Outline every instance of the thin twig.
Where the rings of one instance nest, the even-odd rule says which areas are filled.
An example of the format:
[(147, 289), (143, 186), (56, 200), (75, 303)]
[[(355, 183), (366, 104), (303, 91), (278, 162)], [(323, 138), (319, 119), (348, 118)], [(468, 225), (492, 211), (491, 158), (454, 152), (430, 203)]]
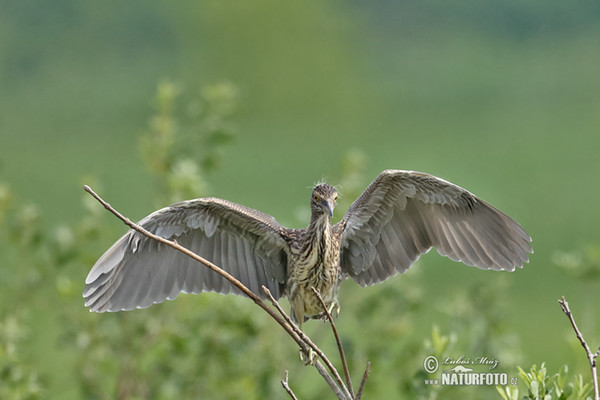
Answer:
[(292, 320), (289, 316), (283, 309), (280, 305), (278, 301), (274, 298), (270, 291), (266, 286), (262, 285), (262, 289), (265, 293), (270, 301), (283, 318), (300, 337), (304, 334), (296, 324)]
[[(121, 214), (92, 190), (87, 184), (83, 189), (98, 201), (109, 211), (129, 227), (134, 230), (149, 238), (164, 244), (192, 258), (222, 276), (235, 286), (272, 317), (288, 334), (300, 347), (302, 351), (307, 352), (312, 348), (327, 365), (334, 375), (338, 377), (340, 376), (322, 351), (301, 331), (301, 336), (286, 321), (286, 320), (264, 302), (261, 298), (251, 291), (237, 279), (227, 272), (216, 265), (175, 242), (154, 234), (148, 231)], [(329, 385), (340, 400), (352, 399), (348, 395), (342, 393), (335, 383)], [(315, 365), (320, 374), (325, 378), (323, 371), (327, 376), (327, 372), (322, 365)], [(343, 387), (343, 382), (340, 377), (339, 379)]]
[(558, 300), (562, 310), (568, 317), (577, 337), (585, 350), (591, 368), (593, 385), (595, 397), (595, 400), (600, 400), (600, 396), (598, 382), (596, 367), (596, 359), (600, 354), (600, 346), (596, 353), (592, 353), (589, 347), (580, 331), (577, 326), (571, 311), (570, 311), (568, 303), (563, 295), (562, 298)]
[(361, 399), (363, 390), (370, 372), (370, 369), (371, 363), (367, 361), (367, 365), (360, 384), (359, 389), (356, 395), (355, 400), (359, 400)]
[(327, 306), (318, 290), (312, 286), (311, 289), (315, 294), (320, 302), (328, 319), (332, 329), (335, 338), (343, 368), (345, 376), (348, 389), (354, 399), (355, 394), (350, 376), (349, 370), (343, 347), (335, 324), (331, 314), (328, 309)]
[(289, 385), (288, 380), (288, 372), (286, 369), (285, 374), (285, 379), (281, 381), (281, 383), (284, 389), (293, 400), (297, 400), (297, 398), (292, 390)]
[[(343, 394), (345, 398), (353, 399), (353, 396), (345, 385), (340, 375), (331, 362), (324, 353), (291, 319), (287, 313), (283, 310), (277, 301), (272, 295), (268, 288), (262, 285), (262, 288), (271, 302), (294, 331), (323, 361), (333, 375), (337, 382), (337, 386)], [(331, 377), (324, 368), (321, 370), (318, 359), (314, 365), (329, 384), (332, 389), (334, 389), (326, 376)], [(303, 349), (306, 354), (307, 352)]]

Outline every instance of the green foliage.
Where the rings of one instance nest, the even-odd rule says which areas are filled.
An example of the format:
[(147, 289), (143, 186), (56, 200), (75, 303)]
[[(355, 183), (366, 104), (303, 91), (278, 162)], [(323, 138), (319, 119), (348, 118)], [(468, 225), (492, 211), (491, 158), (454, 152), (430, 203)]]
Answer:
[(42, 399), (43, 387), (37, 374), (28, 363), (24, 361), (21, 353), (22, 349), (21, 347), (27, 334), (24, 330), (23, 326), (15, 315), (11, 315), (0, 321), (0, 399), (30, 400)]
[(230, 83), (224, 82), (207, 86), (201, 92), (199, 96), (193, 98), (184, 106), (178, 105), (177, 101), (181, 94), (181, 89), (172, 82), (163, 82), (158, 87), (155, 103), (156, 111), (149, 124), (149, 129), (140, 137), (140, 152), (146, 166), (155, 178), (158, 193), (171, 203), (184, 199), (197, 197), (206, 191), (205, 175), (219, 166), (223, 147), (232, 142), (234, 129), (229, 120), (235, 110), (238, 94), (237, 88)]
[[(533, 400), (591, 400), (593, 395), (593, 389), (591, 381), (584, 384), (582, 375), (576, 375), (570, 378), (568, 375), (568, 368), (565, 364), (556, 374), (549, 376), (544, 363), (538, 368), (534, 363), (528, 373), (519, 367), (519, 376), (526, 387), (527, 393), (522, 399)], [(520, 400), (518, 387), (514, 386), (510, 386), (502, 387), (498, 386), (497, 390), (503, 400)]]
[(562, 270), (566, 273), (578, 279), (583, 282), (597, 282), (600, 277), (600, 246), (594, 246), (590, 245), (582, 250), (570, 252), (559, 252), (554, 255), (554, 263)]
[[(512, 365), (520, 348), (519, 344), (512, 333), (505, 328), (506, 311), (501, 300), (505, 291), (505, 283), (501, 280), (474, 282), (465, 290), (456, 292), (451, 298), (439, 303), (440, 310), (449, 317), (452, 322), (444, 328), (445, 332), (437, 324), (433, 326), (429, 337), (425, 339), (420, 349), (419, 355), (414, 362), (423, 362), (426, 356), (433, 355), (439, 360), (444, 360), (448, 357), (457, 358), (461, 355), (473, 358), (480, 356), (486, 356), (498, 360), (499, 364), (496, 371), (504, 371)], [(431, 376), (424, 371), (421, 366), (412, 378), (411, 391), (412, 398), (427, 399), (476, 399), (490, 397), (493, 388), (481, 386), (475, 387), (461, 387), (423, 384), (425, 379), (431, 379)], [(442, 370), (450, 368), (439, 365)]]
[(0, 232), (0, 243), (11, 244), (12, 248), (5, 248), (3, 254), (5, 262), (9, 264), (18, 261), (20, 268), (19, 273), (10, 268), (0, 268), (0, 292), (2, 296), (0, 303), (0, 399), (42, 399), (43, 385), (37, 373), (24, 354), (30, 340), (31, 331), (29, 327), (30, 319), (28, 307), (25, 303), (25, 292), (36, 287), (40, 279), (40, 272), (33, 268), (39, 255), (42, 236), (39, 224), (40, 215), (36, 207), (30, 204), (19, 205), (9, 186), (5, 184), (0, 184), (0, 221), (2, 222)]
[(7, 184), (3, 183), (0, 183), (0, 223), (3, 223), (10, 206), (13, 200), (13, 196), (11, 191)]
[[(280, 359), (276, 356), (266, 359), (262, 355), (269, 351), (285, 353), (269, 333), (270, 324), (264, 317), (255, 315), (253, 307), (242, 299), (207, 294), (199, 299), (184, 295), (174, 303), (163, 306), (155, 306), (142, 312), (136, 312), (88, 317), (65, 337), (65, 346), (76, 345), (80, 357), (77, 362), (78, 380), (86, 397), (100, 392), (106, 397), (133, 398), (196, 398), (208, 396), (217, 396), (221, 398), (264, 398), (274, 389), (278, 373), (273, 367)], [(254, 368), (247, 368), (250, 362), (254, 364)]]
[(440, 358), (445, 354), (446, 350), (450, 344), (456, 341), (456, 337), (449, 335), (445, 335), (441, 333), (439, 327), (435, 324), (432, 329), (431, 335), (431, 339), (426, 339), (425, 344), (426, 348), (432, 349), (432, 354)]

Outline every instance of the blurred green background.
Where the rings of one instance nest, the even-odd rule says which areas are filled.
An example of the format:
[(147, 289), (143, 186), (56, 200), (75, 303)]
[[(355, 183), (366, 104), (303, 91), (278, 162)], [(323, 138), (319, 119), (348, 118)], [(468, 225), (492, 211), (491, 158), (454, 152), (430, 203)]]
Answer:
[[(589, 380), (584, 355), (556, 301), (566, 295), (591, 347), (600, 344), (598, 307), (600, 161), (600, 4), (596, 0), (531, 2), (357, 1), (152, 1), (0, 1), (0, 185), (0, 376), (7, 398), (284, 398), (278, 381), (289, 368), (291, 386), (304, 398), (322, 398), (327, 389), (314, 371), (299, 364), (293, 344), (247, 300), (207, 294), (186, 297), (142, 311), (107, 315), (88, 314), (80, 296), (84, 280), (95, 259), (125, 231), (116, 219), (83, 200), (81, 184), (90, 184), (125, 215), (137, 220), (176, 197), (194, 194), (223, 197), (274, 215), (282, 224), (299, 228), (307, 223), (310, 185), (325, 177), (331, 184), (340, 184), (347, 203), (384, 168), (426, 171), (468, 188), (519, 221), (533, 238), (534, 255), (524, 269), (508, 274), (467, 268), (431, 253), (405, 276), (362, 290), (349, 281), (342, 287), (340, 325), (357, 381), (368, 358), (374, 364), (365, 395), (369, 398), (479, 398), (498, 394), (485, 389), (423, 387), (422, 359), (432, 351), (434, 325), (450, 340), (445, 355), (486, 355), (498, 358), (501, 370), (514, 374), (516, 366), (546, 363), (551, 372), (566, 364)], [(331, 340), (327, 326), (314, 321), (306, 327), (325, 348)], [(177, 136), (175, 147), (162, 149), (156, 139), (167, 132)], [(163, 149), (171, 155), (162, 169), (148, 161)]]

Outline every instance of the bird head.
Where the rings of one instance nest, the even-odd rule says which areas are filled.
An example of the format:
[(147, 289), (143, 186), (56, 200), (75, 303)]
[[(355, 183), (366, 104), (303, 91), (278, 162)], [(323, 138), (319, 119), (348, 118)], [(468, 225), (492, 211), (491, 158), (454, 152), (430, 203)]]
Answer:
[(313, 213), (319, 215), (325, 213), (331, 218), (333, 216), (333, 212), (338, 196), (337, 190), (333, 186), (323, 183), (316, 185), (312, 192), (311, 199), (311, 209)]

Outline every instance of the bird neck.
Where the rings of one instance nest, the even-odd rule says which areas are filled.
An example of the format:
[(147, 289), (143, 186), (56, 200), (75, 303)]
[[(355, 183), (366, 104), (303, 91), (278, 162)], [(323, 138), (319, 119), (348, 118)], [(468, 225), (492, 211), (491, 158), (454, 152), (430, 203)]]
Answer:
[(312, 212), (310, 223), (308, 229), (311, 231), (323, 232), (331, 227), (330, 217), (325, 213)]
[(327, 246), (330, 242), (331, 234), (331, 226), (329, 216), (325, 214), (313, 213), (308, 227), (305, 231), (304, 240), (302, 241), (301, 252), (302, 253), (307, 265), (312, 269), (317, 266), (317, 271), (323, 266), (323, 262), (325, 258), (324, 254), (327, 250)]

